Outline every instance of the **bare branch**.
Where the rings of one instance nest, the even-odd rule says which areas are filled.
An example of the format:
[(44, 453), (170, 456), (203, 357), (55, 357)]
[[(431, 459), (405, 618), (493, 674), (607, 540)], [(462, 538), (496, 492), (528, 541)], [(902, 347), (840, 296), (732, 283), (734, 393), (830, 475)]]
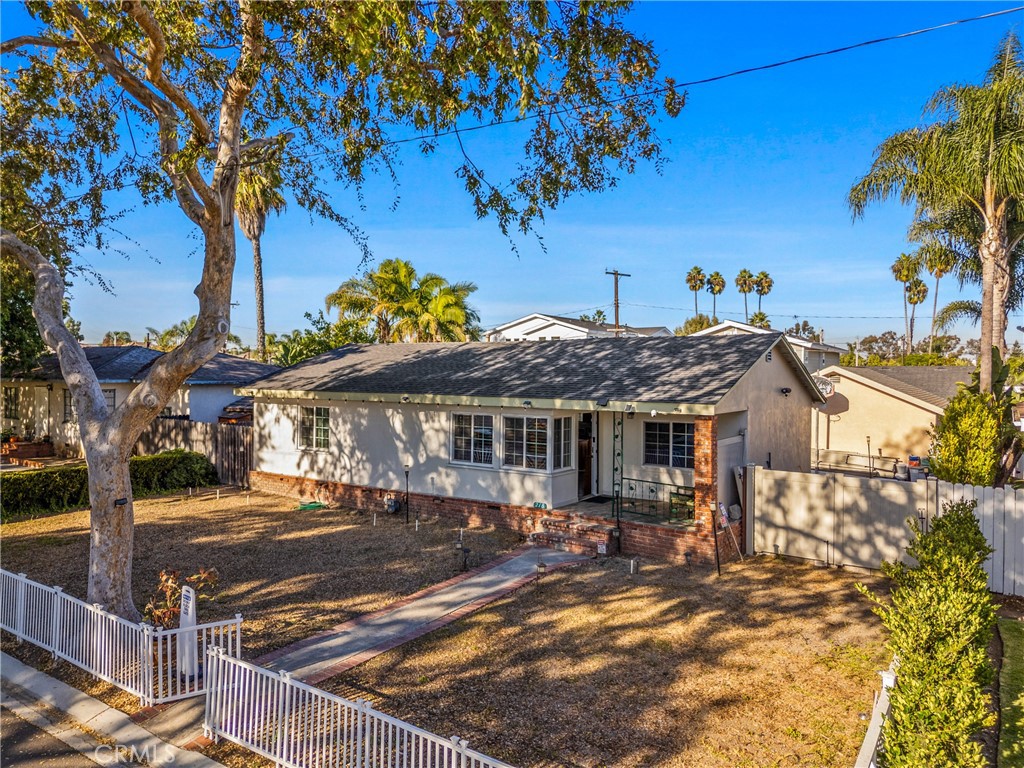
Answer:
[(33, 47), (66, 48), (76, 47), (82, 44), (78, 41), (73, 39), (56, 39), (40, 36), (26, 35), (13, 38), (7, 41), (0, 42), (0, 54), (6, 54), (14, 52), (20, 48)]

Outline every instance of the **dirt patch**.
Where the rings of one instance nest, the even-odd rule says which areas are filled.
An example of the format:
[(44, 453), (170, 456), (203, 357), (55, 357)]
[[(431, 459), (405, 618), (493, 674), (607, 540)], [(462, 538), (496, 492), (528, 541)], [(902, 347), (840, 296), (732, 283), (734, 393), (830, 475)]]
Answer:
[(726, 567), (721, 578), (708, 571), (668, 565), (648, 565), (631, 577), (626, 561), (610, 560), (556, 573), (491, 607), (320, 685), (347, 698), (366, 697), (382, 710), (439, 734), (460, 734), (474, 748), (519, 766), (698, 766), (850, 765), (861, 743), (881, 670), (889, 665), (880, 623), (853, 585), (859, 580), (884, 590), (880, 579), (759, 558)]
[[(258, 493), (233, 492), (151, 498), (135, 502), (136, 527), (133, 566), (133, 593), (140, 608), (151, 595), (162, 569), (177, 569), (187, 576), (202, 567), (216, 567), (221, 577), (215, 600), (199, 604), (200, 622), (244, 616), (243, 655), (250, 659), (391, 603), (458, 573), (463, 565), (453, 546), (459, 530), (456, 524), (444, 519), (422, 519), (419, 527), (404, 524), (404, 516), (355, 512), (343, 509), (297, 510), (295, 500)], [(44, 584), (63, 586), (68, 593), (84, 599), (87, 582), (89, 515), (86, 510), (3, 524), (0, 564), (9, 571), (22, 572)], [(471, 566), (485, 563), (521, 544), (519, 535), (495, 528), (465, 529), (466, 546), (472, 550)]]

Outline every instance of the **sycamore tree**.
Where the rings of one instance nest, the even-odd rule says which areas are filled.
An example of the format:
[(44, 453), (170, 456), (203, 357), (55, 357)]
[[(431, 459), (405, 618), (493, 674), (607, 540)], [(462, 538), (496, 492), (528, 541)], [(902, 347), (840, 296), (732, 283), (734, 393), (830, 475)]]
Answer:
[[(88, 598), (128, 617), (138, 616), (131, 598), (133, 507), (127, 460), (138, 437), (184, 380), (223, 346), (231, 327), (231, 288), (236, 255), (235, 212), (239, 170), (279, 158), (282, 187), (297, 204), (351, 232), (361, 248), (367, 245), (352, 220), (341, 214), (324, 191), (329, 182), (360, 187), (371, 173), (397, 176), (399, 148), (430, 152), (444, 139), (463, 153), (455, 169), (478, 217), (493, 216), (504, 234), (527, 233), (568, 195), (605, 189), (642, 161), (660, 162), (662, 147), (655, 130), (656, 116), (678, 114), (684, 99), (670, 80), (659, 80), (653, 47), (623, 27), (628, 4), (445, 2), (203, 2), (126, 0), (116, 3), (27, 2), (38, 31), (0, 43), (3, 58), (2, 247), (34, 273), (34, 314), (45, 342), (55, 350), (73, 397), (90, 474), (91, 534)], [(110, 208), (108, 192), (130, 187), (147, 203), (170, 203), (194, 225), (203, 250), (196, 324), (182, 344), (155, 362), (147, 376), (111, 413), (79, 343), (62, 323), (63, 270), (84, 246), (105, 247), (104, 225), (119, 216), (118, 229), (131, 229), (131, 212)], [(466, 150), (458, 131), (495, 122), (514, 123), (523, 148), (511, 178), (492, 178)]]

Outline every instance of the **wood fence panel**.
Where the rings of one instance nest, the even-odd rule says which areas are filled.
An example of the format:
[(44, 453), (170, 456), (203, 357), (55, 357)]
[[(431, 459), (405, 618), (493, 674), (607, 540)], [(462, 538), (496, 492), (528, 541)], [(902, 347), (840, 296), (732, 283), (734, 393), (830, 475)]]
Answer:
[(136, 445), (136, 454), (147, 455), (178, 448), (205, 454), (213, 464), (221, 484), (248, 487), (248, 475), (253, 466), (253, 431), (251, 425), (205, 423), (173, 419), (156, 419), (140, 437)]

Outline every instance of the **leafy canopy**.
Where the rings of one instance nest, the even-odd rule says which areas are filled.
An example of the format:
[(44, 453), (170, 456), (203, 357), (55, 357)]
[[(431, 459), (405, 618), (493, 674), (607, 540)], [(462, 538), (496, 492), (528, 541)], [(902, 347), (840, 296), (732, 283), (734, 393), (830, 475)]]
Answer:
[[(209, 3), (170, 0), (150, 5), (89, 4), (87, 11), (74, 4), (26, 3), (43, 28), (39, 37), (4, 42), (3, 53), (23, 55), (16, 70), (8, 62), (0, 96), (5, 125), (2, 214), (7, 228), (48, 255), (66, 255), (86, 244), (104, 247), (103, 230), (121, 214), (107, 208), (106, 192), (133, 185), (148, 203), (175, 198), (193, 220), (209, 196), (234, 192), (200, 183), (212, 174), (225, 90), (242, 81), (255, 83), (241, 117), (241, 167), (279, 159), (282, 186), (301, 206), (348, 229), (365, 249), (365, 242), (350, 218), (336, 210), (324, 188), (325, 178), (359, 188), (372, 173), (395, 177), (399, 147), (409, 142), (428, 154), (445, 133), (462, 147), (458, 129), (493, 122), (522, 122), (523, 155), (513, 176), (497, 184), (466, 152), (457, 170), (478, 216), (495, 216), (502, 231), (528, 232), (545, 212), (575, 192), (605, 189), (643, 160), (660, 161), (662, 149), (652, 119), (663, 110), (674, 117), (685, 102), (670, 80), (657, 80), (657, 60), (651, 45), (623, 28), (628, 3), (570, 4), (466, 2), (414, 3), (261, 2)], [(145, 79), (149, 70), (158, 72), (155, 85)]]

